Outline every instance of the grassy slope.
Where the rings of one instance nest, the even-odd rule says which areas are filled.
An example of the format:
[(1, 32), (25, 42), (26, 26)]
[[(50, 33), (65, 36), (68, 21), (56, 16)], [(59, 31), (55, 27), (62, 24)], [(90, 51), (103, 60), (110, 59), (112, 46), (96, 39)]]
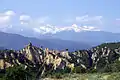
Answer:
[[(69, 74), (61, 75), (62, 78), (59, 79), (55, 78), (46, 78), (42, 80), (120, 80), (120, 72), (118, 73), (98, 73), (88, 74), (90, 73), (86, 74), (88, 73), (84, 74)], [(53, 77), (53, 76), (52, 75), (52, 77)]]

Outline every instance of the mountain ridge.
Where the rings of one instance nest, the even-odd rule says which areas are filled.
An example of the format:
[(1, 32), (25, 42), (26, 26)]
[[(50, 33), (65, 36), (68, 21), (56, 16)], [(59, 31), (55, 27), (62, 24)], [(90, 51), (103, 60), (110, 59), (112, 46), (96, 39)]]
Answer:
[(53, 38), (49, 39), (45, 39), (43, 38), (39, 39), (31, 37), (25, 37), (17, 34), (13, 34), (9, 33), (0, 32), (0, 38), (1, 36), (0, 42), (0, 46), (7, 48), (20, 49), (30, 42), (31, 42), (35, 45), (38, 46), (42, 46), (47, 47), (53, 49), (60, 49), (58, 50), (62, 49), (69, 48), (69, 51), (71, 48), (71, 50), (74, 48), (71, 47), (76, 47), (74, 49), (81, 49), (79, 48), (83, 49), (81, 48), (87, 48), (92, 47), (90, 45), (83, 42), (78, 42), (67, 40), (55, 39)]
[[(95, 72), (115, 72), (110, 70), (113, 70), (120, 71), (119, 69), (120, 59), (120, 43), (112, 43), (112, 47), (111, 48), (111, 43), (106, 44), (98, 46), (95, 47), (90, 49), (84, 50), (80, 50), (73, 52), (69, 52), (67, 49), (63, 51), (53, 50), (52, 50), (48, 48), (43, 49), (42, 47), (37, 47), (35, 46), (31, 43), (30, 42), (27, 46), (22, 49), (18, 50), (0, 50), (0, 70), (4, 70), (9, 68), (10, 67), (15, 67), (15, 65), (20, 66), (24, 66), (22, 67), (26, 70), (30, 69), (37, 75), (36, 78), (38, 78), (44, 75), (51, 74), (49, 73), (54, 73), (53, 75), (56, 73), (61, 72), (62, 74), (65, 73), (87, 73), (88, 71)], [(116, 64), (116, 60), (117, 62), (117, 67)], [(112, 68), (115, 67), (115, 69)], [(115, 46), (118, 45), (117, 47)], [(115, 49), (110, 49), (113, 48)]]
[[(59, 43), (59, 40), (62, 45), (63, 45), (62, 42), (66, 42), (68, 41), (70, 43), (76, 43), (74, 44), (78, 43), (81, 43), (88, 44), (88, 46), (90, 46), (90, 47), (86, 47), (87, 48), (93, 47), (92, 46), (96, 46), (103, 43), (108, 42), (119, 42), (120, 40), (120, 33), (116, 33), (101, 31), (84, 31), (80, 32), (70, 31), (60, 31), (62, 32), (58, 32), (54, 34), (36, 34), (36, 36), (32, 36), (31, 35), (32, 41), (34, 37), (37, 41), (35, 42), (39, 42), (38, 41), (37, 39), (42, 40), (42, 41), (43, 43), (48, 42), (50, 41), (50, 43), (52, 42), (53, 44), (56, 39)], [(18, 35), (20, 38), (21, 36), (20, 34), (8, 33), (6, 35), (12, 34), (15, 35), (13, 36)], [(9, 41), (9, 39), (4, 40), (0, 39), (3, 40), (0, 42), (8, 41), (7, 40)], [(30, 40), (27, 39), (27, 43), (26, 41), (24, 45), (28, 43)], [(25, 38), (23, 39), (28, 38), (30, 37), (27, 37), (27, 35), (25, 36), (26, 35), (23, 36)], [(6, 34), (1, 32), (0, 34), (2, 34), (1, 36), (1, 38), (3, 34), (4, 35)], [(51, 47), (46, 44), (45, 46), (48, 47), (46, 46)], [(3, 44), (2, 46), (2, 43), (1, 44), (1, 46), (5, 47), (4, 46)], [(43, 42), (44, 39), (45, 41), (46, 42)], [(46, 41), (47, 39), (49, 41)], [(22, 46), (21, 49), (23, 46), (22, 44)], [(4, 36), (3, 38), (5, 38)], [(68, 47), (67, 45), (66, 47)], [(36, 44), (37, 46), (37, 43)]]

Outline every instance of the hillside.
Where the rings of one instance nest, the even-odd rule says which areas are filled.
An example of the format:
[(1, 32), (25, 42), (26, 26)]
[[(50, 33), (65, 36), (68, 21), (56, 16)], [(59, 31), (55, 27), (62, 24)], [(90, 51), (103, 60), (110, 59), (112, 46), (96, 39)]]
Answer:
[(109, 47), (111, 49), (115, 49), (120, 47), (120, 42), (115, 42), (117, 43), (104, 43), (100, 45), (98, 45), (100, 48), (105, 47)]
[[(23, 37), (29, 35), (25, 35), (26, 30), (24, 33), (18, 33), (21, 34), (21, 35), (16, 34), (6, 33), (0, 32), (0, 36), (2, 37), (0, 40), (1, 44), (0, 46), (6, 47), (7, 48), (20, 49), (30, 42), (30, 41), (35, 45), (37, 46), (42, 45), (45, 47), (47, 47), (53, 49), (57, 49), (61, 50), (62, 49), (67, 48), (72, 51), (80, 49), (86, 49), (91, 47), (96, 46), (103, 43), (110, 42), (108, 43), (115, 42), (119, 42), (120, 40), (120, 36), (119, 36), (120, 34), (119, 33), (115, 33), (102, 31), (83, 31), (77, 32), (70, 30), (65, 31), (67, 30), (63, 31), (62, 31), (52, 34), (47, 33), (45, 34), (41, 34), (41, 33), (33, 35), (32, 31), (28, 32), (31, 34), (29, 36), (33, 36), (36, 38), (27, 37)], [(12, 46), (10, 45), (14, 43), (14, 41), (17, 46), (17, 47), (13, 45)], [(21, 36), (22, 35), (25, 34), (24, 35), (24, 36)]]
[[(38, 77), (49, 75), (50, 73), (54, 73), (53, 75), (59, 72), (66, 73), (83, 73), (106, 72), (119, 72), (120, 70), (120, 65), (119, 67), (120, 61), (120, 48), (116, 47), (117, 44), (118, 46), (118, 43), (112, 43), (113, 48), (112, 48), (111, 47), (111, 43), (105, 44), (104, 43), (104, 47), (97, 46), (97, 47), (92, 48), (88, 50), (81, 50), (73, 52), (68, 52), (68, 50), (67, 49), (63, 51), (51, 50), (47, 48), (45, 49), (37, 47), (33, 45), (31, 44), (33, 43), (29, 43), (26, 47), (22, 49), (17, 51), (15, 50), (1, 50), (0, 53), (0, 69), (2, 70), (6, 69), (10, 67), (14, 67), (16, 65), (20, 66), (21, 64), (25, 69), (30, 68), (32, 72), (35, 72), (36, 76), (36, 78), (40, 78)], [(114, 47), (116, 48), (114, 49), (113, 49)], [(101, 46), (103, 46), (102, 44)]]
[(70, 41), (68, 40), (54, 39), (38, 39), (30, 37), (25, 37), (17, 34), (13, 34), (9, 33), (0, 32), (0, 38), (1, 36), (0, 41), (0, 46), (3, 47), (10, 49), (13, 48), (11, 49), (16, 49), (17, 50), (21, 49), (30, 42), (31, 42), (36, 46), (40, 46), (47, 47), (51, 49), (56, 49), (61, 50), (67, 48), (71, 51), (77, 50), (80, 49), (84, 49), (92, 47), (88, 44), (83, 42)]
[(58, 77), (59, 76), (52, 76), (42, 79), (45, 80), (56, 80), (57, 78), (61, 80), (120, 80), (120, 75), (119, 77), (120, 73), (116, 72), (114, 73), (93, 73), (79, 74), (68, 74), (62, 75), (58, 78)]
[(92, 45), (96, 45), (94, 46), (107, 42), (119, 42), (120, 40), (120, 35), (119, 37), (120, 34), (119, 33), (115, 33), (102, 31), (83, 31), (79, 32), (69, 31), (62, 31), (60, 32), (59, 32), (55, 34), (51, 35), (55, 38), (57, 38), (65, 40), (80, 41), (84, 42), (89, 43)]
[(0, 50), (6, 49), (4, 47), (0, 47)]

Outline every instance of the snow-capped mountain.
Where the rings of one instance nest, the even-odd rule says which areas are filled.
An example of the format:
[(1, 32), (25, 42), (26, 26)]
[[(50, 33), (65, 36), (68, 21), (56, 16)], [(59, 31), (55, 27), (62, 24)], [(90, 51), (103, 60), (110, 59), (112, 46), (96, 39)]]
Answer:
[(88, 26), (79, 27), (75, 24), (71, 25), (73, 26), (64, 27), (60, 27), (52, 26), (48, 24), (44, 26), (40, 26), (39, 28), (33, 28), (34, 31), (41, 34), (49, 34), (47, 33), (56, 34), (57, 32), (66, 31), (72, 31), (76, 32), (87, 31), (99, 31), (101, 30), (91, 26), (88, 27)]
[[(118, 34), (110, 32), (101, 31), (101, 30), (92, 26), (85, 26), (79, 27), (78, 25), (74, 24), (71, 26), (62, 27), (54, 26), (47, 24), (48, 25), (44, 25), (39, 27), (32, 28), (30, 32), (28, 30), (27, 32), (29, 32), (30, 36), (35, 37), (41, 39), (53, 39), (54, 37), (54, 39), (58, 38), (56, 39), (69, 40), (73, 41), (82, 42), (89, 43), (93, 45), (97, 45), (105, 42), (116, 42), (120, 41), (120, 37), (119, 34), (120, 36), (119, 32)], [(23, 30), (22, 33), (24, 32), (25, 35), (26, 31)]]
[[(88, 44), (90, 43), (90, 45), (93, 44), (91, 45), (96, 45), (106, 42), (116, 42), (120, 41), (120, 34), (109, 32), (102, 31), (99, 29), (92, 26), (86, 26), (80, 27), (75, 24), (74, 24), (71, 26), (66, 27), (62, 27), (54, 26), (47, 24), (47, 25), (32, 27), (33, 26), (29, 27), (31, 26), (26, 27), (22, 27), (23, 29), (19, 31), (19, 29), (16, 30), (15, 28), (12, 29), (11, 27), (11, 33), (14, 33), (12, 32), (28, 37), (35, 37), (39, 39), (54, 39), (58, 38), (56, 39), (68, 40), (80, 42), (84, 42)], [(8, 30), (7, 32), (9, 32)]]

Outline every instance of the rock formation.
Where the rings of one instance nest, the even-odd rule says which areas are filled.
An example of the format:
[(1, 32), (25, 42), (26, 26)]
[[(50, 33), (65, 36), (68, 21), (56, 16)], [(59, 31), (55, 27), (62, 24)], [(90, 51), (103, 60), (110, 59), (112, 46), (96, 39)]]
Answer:
[(39, 70), (41, 66), (42, 67), (43, 66), (42, 70), (46, 71), (49, 70), (55, 70), (63, 69), (63, 70), (67, 67), (69, 67), (72, 71), (75, 67), (79, 66), (80, 68), (87, 69), (93, 68), (94, 69), (100, 69), (104, 68), (106, 64), (109, 64), (116, 60), (120, 60), (120, 48), (112, 49), (111, 49), (108, 47), (102, 47), (102, 48), (98, 46), (90, 49), (88, 50), (81, 50), (73, 52), (68, 52), (68, 50), (63, 51), (51, 50), (47, 49), (49, 48), (43, 49), (42, 47), (40, 48), (32, 45), (32, 43), (31, 43), (26, 46), (26, 47), (21, 50), (17, 51), (11, 50), (1, 50), (0, 53), (0, 69), (3, 69), (7, 68), (11, 66), (24, 64), (26, 66), (33, 67)]

